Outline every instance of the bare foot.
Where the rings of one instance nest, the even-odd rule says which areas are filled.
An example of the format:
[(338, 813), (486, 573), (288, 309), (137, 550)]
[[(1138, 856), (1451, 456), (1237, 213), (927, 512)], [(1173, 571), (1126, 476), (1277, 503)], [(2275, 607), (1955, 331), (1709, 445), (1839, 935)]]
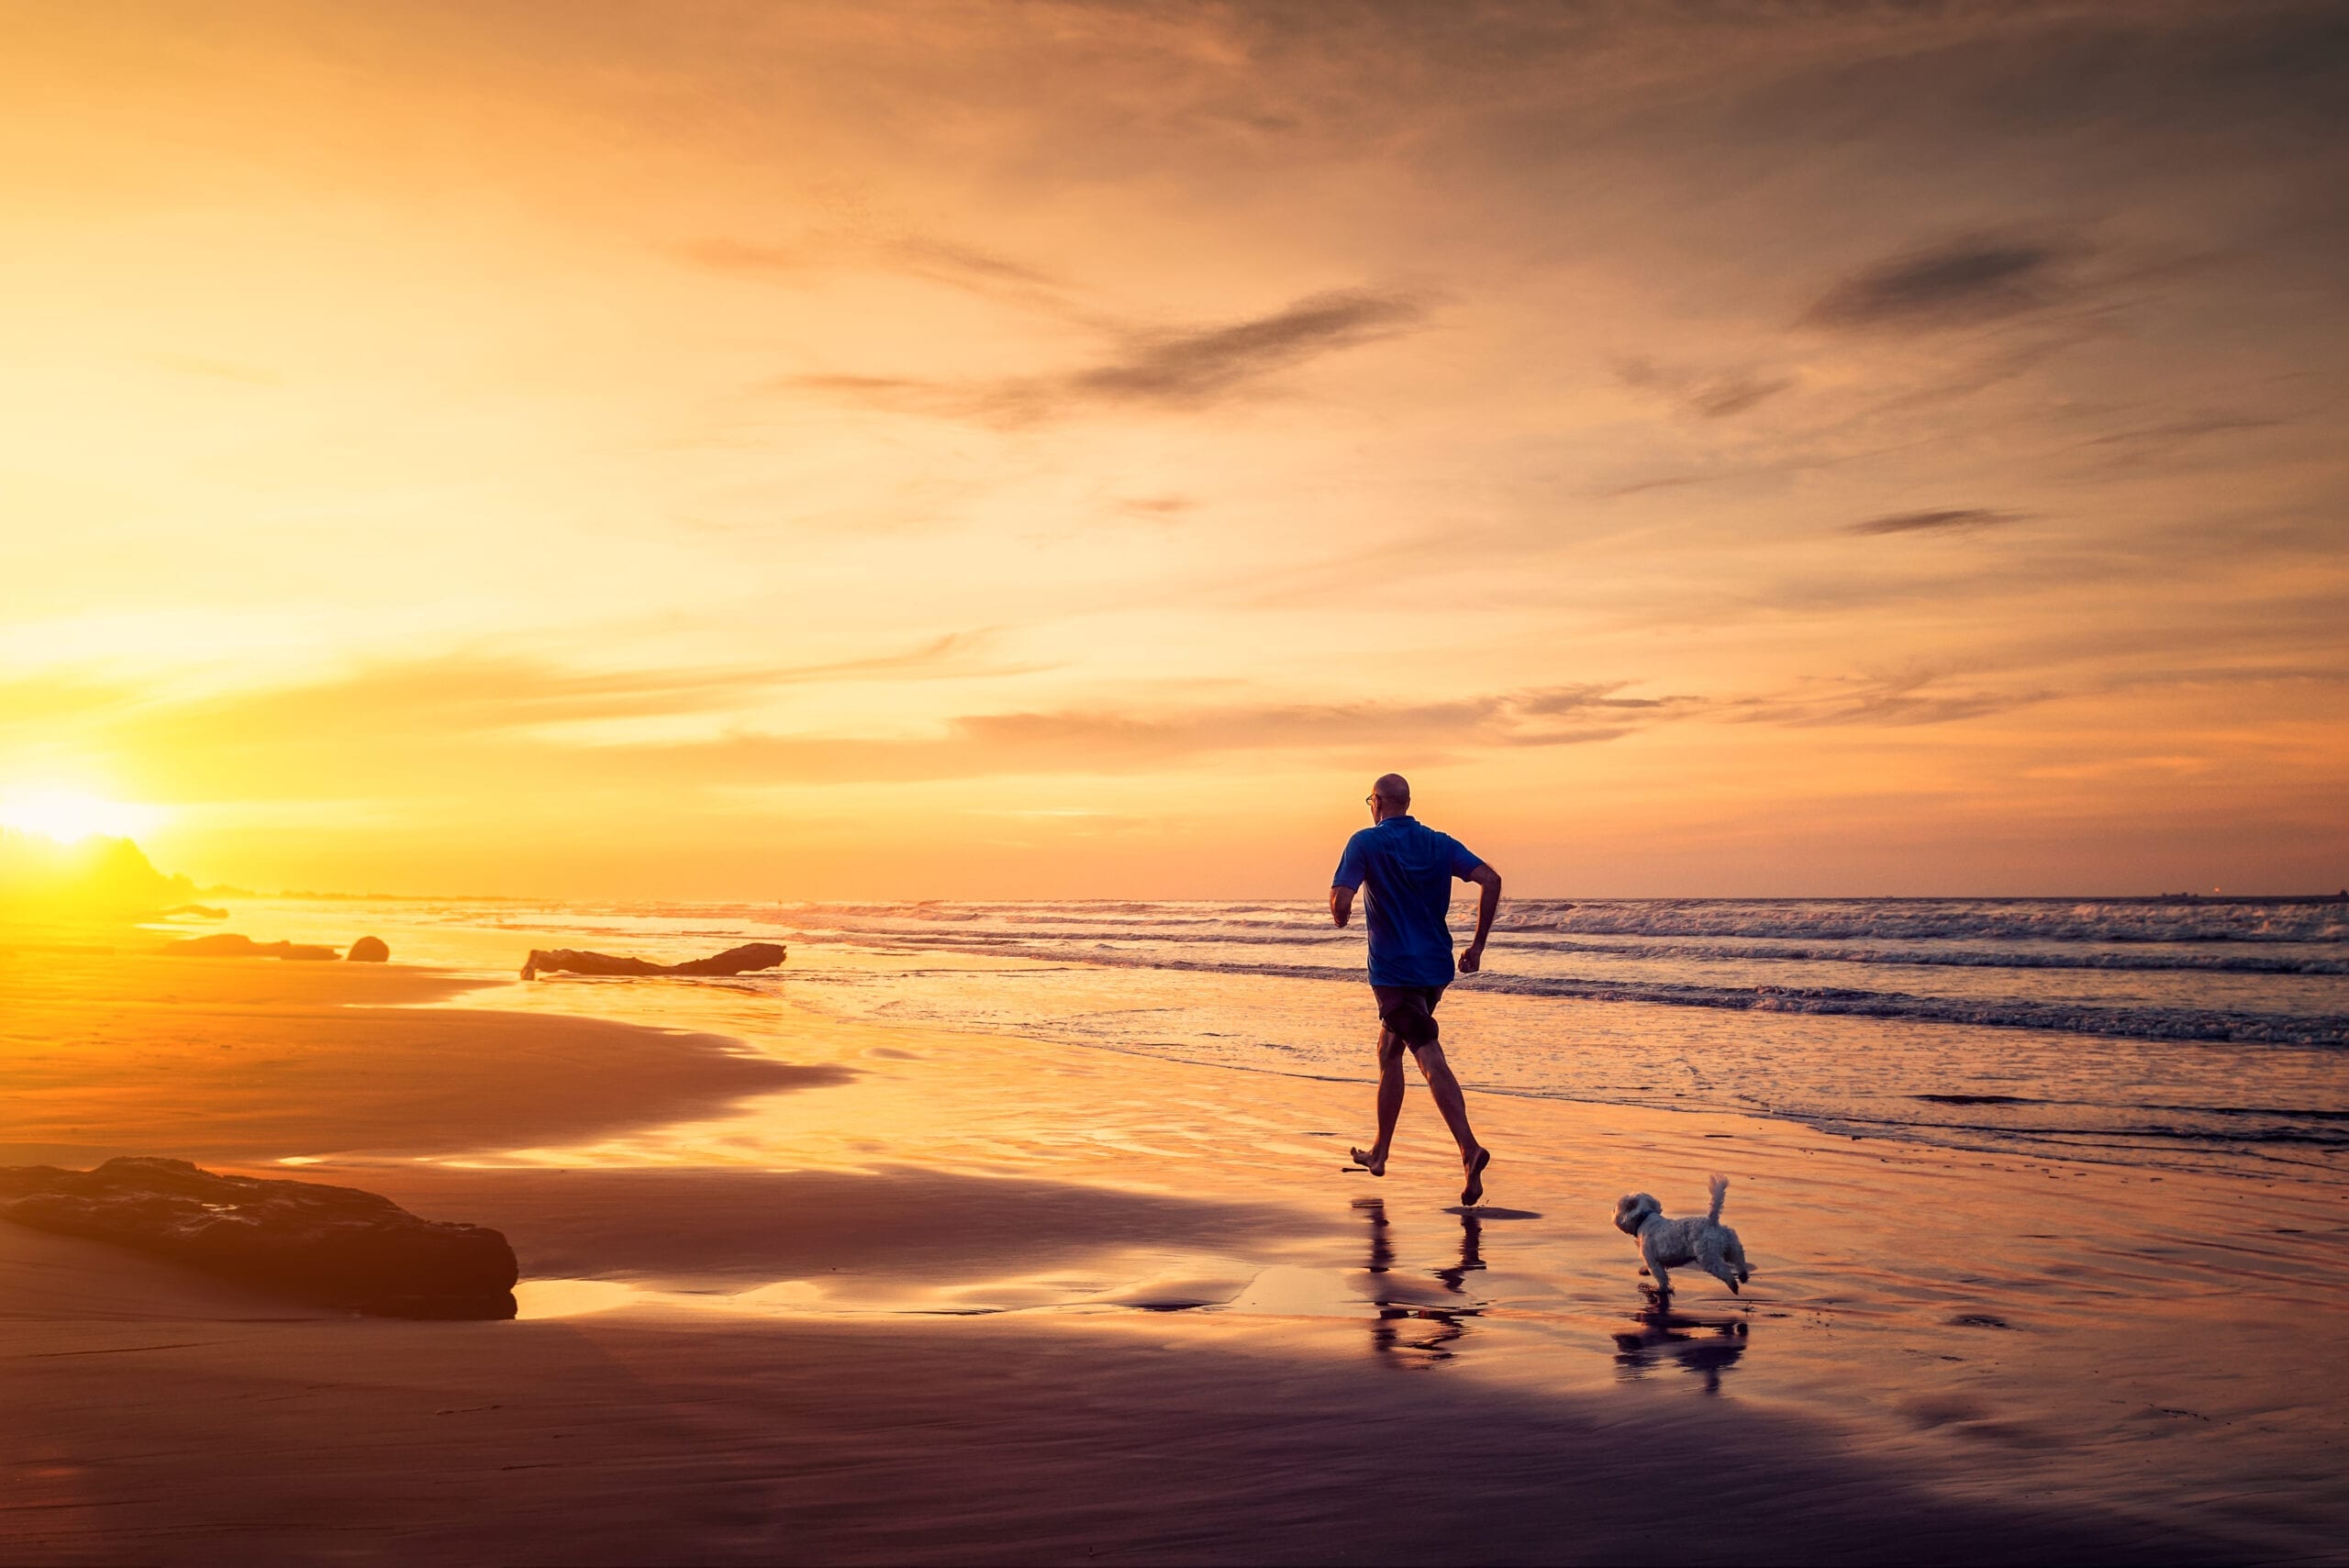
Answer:
[(1350, 1148), (1350, 1156), (1355, 1165), (1366, 1171), (1375, 1177), (1383, 1178), (1386, 1161), (1385, 1153), (1375, 1157), (1360, 1148)]
[(1483, 1173), (1492, 1161), (1489, 1151), (1480, 1147), (1472, 1155), (1465, 1158), (1464, 1162), (1466, 1171), (1466, 1182), (1462, 1194), (1461, 1201), (1464, 1206), (1473, 1207), (1480, 1201), (1484, 1191)]

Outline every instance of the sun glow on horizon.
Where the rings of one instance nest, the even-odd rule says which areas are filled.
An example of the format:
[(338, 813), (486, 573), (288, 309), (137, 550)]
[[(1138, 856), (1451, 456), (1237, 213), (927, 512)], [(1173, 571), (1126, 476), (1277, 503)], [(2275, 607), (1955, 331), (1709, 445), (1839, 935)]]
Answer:
[(82, 792), (50, 790), (0, 795), (0, 826), (39, 835), (69, 846), (94, 837), (133, 838), (155, 826), (165, 816), (161, 807), (120, 802)]

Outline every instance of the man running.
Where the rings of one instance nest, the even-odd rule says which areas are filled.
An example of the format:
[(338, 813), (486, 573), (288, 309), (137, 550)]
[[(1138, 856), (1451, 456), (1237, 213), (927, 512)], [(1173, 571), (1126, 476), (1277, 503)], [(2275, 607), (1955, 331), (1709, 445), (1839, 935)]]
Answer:
[(1446, 1062), (1433, 1014), (1456, 967), (1447, 919), (1452, 879), (1475, 883), (1481, 890), (1475, 934), (1456, 962), (1458, 973), (1477, 973), (1500, 896), (1501, 876), (1450, 836), (1427, 828), (1409, 816), (1410, 790), (1405, 778), (1391, 773), (1378, 778), (1367, 801), (1375, 825), (1351, 837), (1333, 879), (1330, 908), (1336, 927), (1348, 926), (1355, 892), (1368, 883), (1369, 978), (1380, 1018), (1377, 1136), (1372, 1148), (1350, 1150), (1353, 1162), (1375, 1177), (1383, 1176), (1404, 1095), (1402, 1051), (1409, 1049), (1460, 1150), (1466, 1178), (1461, 1203), (1470, 1207), (1480, 1201), (1490, 1154), (1474, 1139), (1459, 1084)]

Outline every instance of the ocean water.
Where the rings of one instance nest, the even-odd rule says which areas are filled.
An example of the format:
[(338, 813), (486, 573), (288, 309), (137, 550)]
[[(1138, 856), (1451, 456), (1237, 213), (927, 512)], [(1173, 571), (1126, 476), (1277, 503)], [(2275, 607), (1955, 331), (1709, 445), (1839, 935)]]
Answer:
[[(1440, 1012), (1449, 1056), (1472, 1091), (1774, 1116), (1836, 1133), (2141, 1164), (2193, 1166), (2332, 1184), (2349, 1176), (2349, 905), (2340, 901), (1860, 900), (1508, 900), (1480, 973), (1456, 983)], [(399, 956), (498, 972), (548, 943), (681, 959), (749, 940), (783, 940), (791, 961), (775, 973), (715, 982), (836, 1016), (999, 1033), (1260, 1073), (1369, 1082), (1375, 1062), (1362, 926), (1335, 931), (1319, 902), (910, 903), (613, 906), (339, 901), (249, 906), (232, 924), (250, 935), (345, 941), (367, 929), (390, 937)], [(1455, 932), (1474, 924), (1465, 898), (1453, 909)]]

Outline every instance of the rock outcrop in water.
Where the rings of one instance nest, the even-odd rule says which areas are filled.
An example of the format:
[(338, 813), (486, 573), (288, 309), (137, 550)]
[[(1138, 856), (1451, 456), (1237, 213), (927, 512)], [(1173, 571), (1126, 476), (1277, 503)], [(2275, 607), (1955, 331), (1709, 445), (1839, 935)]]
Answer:
[(350, 1188), (297, 1181), (217, 1175), (181, 1160), (128, 1156), (84, 1173), (45, 1166), (0, 1167), (0, 1218), (34, 1229), (112, 1242), (315, 1305), (399, 1317), (439, 1318), (507, 1318), (515, 1316), (516, 1258), (502, 1233), (481, 1226), (424, 1220), (379, 1195)]
[(197, 889), (188, 877), (161, 873), (131, 840), (94, 837), (64, 845), (44, 835), (0, 826), (0, 913), (36, 912), (46, 918), (62, 911), (77, 916), (146, 917), (173, 905), (184, 903)]
[(378, 938), (372, 936), (364, 936), (353, 942), (346, 954), (347, 962), (389, 962), (390, 952), (387, 944)]
[(661, 964), (632, 957), (618, 957), (591, 951), (569, 950), (531, 950), (520, 976), (528, 981), (542, 973), (562, 973), (612, 976), (680, 975), (692, 976), (729, 976), (776, 967), (785, 962), (786, 949), (778, 943), (751, 943), (731, 949), (708, 958), (674, 964)]
[(339, 956), (332, 947), (295, 943), (284, 940), (263, 945), (241, 935), (224, 933), (168, 943), (160, 951), (167, 956), (199, 957), (246, 957), (304, 961), (333, 961)]

